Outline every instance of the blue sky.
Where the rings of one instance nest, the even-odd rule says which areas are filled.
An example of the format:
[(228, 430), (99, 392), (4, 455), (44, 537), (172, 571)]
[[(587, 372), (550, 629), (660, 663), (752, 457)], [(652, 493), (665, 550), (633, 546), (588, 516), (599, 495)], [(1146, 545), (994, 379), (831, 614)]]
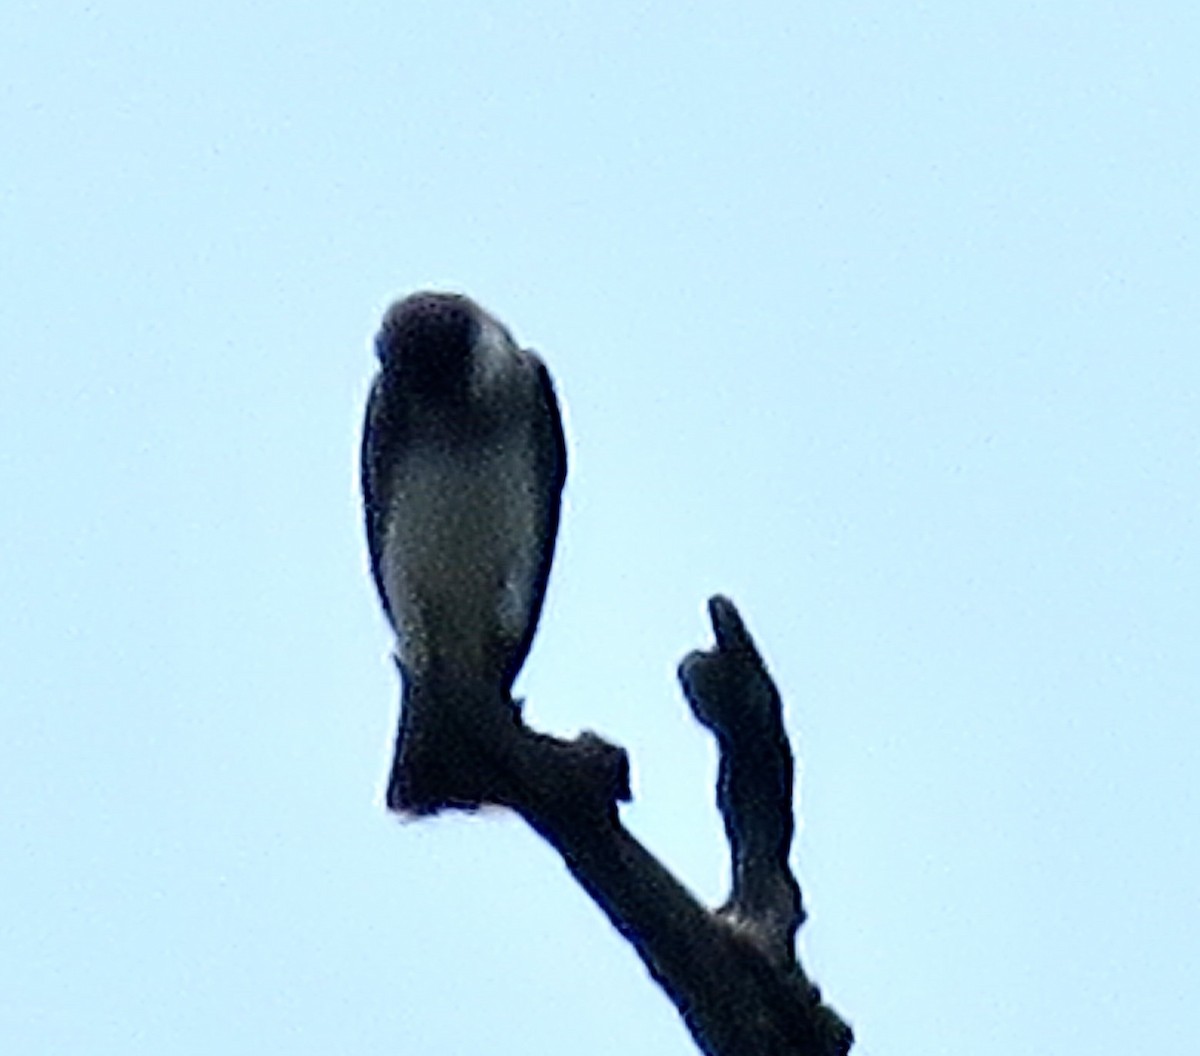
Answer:
[(355, 477), (359, 425), (377, 319), (392, 297), (427, 285), (469, 291), (547, 358), (565, 404), (571, 462), (562, 533), (541, 631), (521, 682), (533, 721), (560, 733), (593, 727), (628, 747), (636, 769), (627, 822), (707, 902), (724, 897), (727, 861), (713, 801), (714, 753), (672, 682), (679, 656), (708, 640), (703, 601), (716, 590), (737, 600), (780, 683), (802, 768), (797, 862), (811, 914), (801, 952), (830, 999), (856, 1025), (863, 1054), (1186, 1051), (1200, 1040), (1197, 810), (1200, 446), (1199, 14), (1185, 3), (631, 4), (38, 4), (12, 0), (0, 36), (0, 532), (0, 669), (6, 733), (0, 744), (0, 1050), (24, 1056), (543, 1053), (684, 1055), (694, 1050), (671, 1007), (551, 853), (504, 815), (400, 825), (380, 808), (397, 702), (387, 633), (367, 576)]

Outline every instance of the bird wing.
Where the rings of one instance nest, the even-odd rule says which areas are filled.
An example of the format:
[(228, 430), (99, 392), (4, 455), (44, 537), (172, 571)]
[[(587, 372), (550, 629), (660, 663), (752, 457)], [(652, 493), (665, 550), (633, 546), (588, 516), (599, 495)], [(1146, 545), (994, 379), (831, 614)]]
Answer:
[(539, 621), (553, 559), (560, 518), (561, 495), (567, 472), (567, 455), (560, 411), (553, 383), (545, 364), (537, 354), (530, 350), (525, 350), (535, 369), (537, 380), (537, 410), (532, 423), (535, 464), (535, 479), (538, 483), (539, 552), (536, 556), (536, 568), (532, 584), (527, 625), (520, 639), (514, 644), (505, 666), (506, 685), (510, 688), (527, 656)]
[(402, 436), (401, 423), (394, 421), (397, 411), (394, 401), (385, 401), (382, 394), (382, 376), (377, 376), (372, 385), (367, 402), (360, 456), (360, 471), (366, 531), (372, 574), (384, 611), (394, 627), (395, 621), (388, 599), (384, 581), (382, 564), (385, 539), (386, 514), (391, 504), (393, 474), (388, 471)]

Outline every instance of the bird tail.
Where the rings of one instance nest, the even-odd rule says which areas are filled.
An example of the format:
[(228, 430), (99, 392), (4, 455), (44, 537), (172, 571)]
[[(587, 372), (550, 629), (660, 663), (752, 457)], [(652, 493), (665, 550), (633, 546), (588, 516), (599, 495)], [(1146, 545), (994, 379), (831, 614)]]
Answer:
[(474, 810), (486, 804), (507, 802), (505, 772), (500, 759), (518, 720), (513, 702), (493, 688), (483, 689), (460, 684), (450, 685), (413, 681), (405, 677), (398, 734), (385, 802), (391, 812), (410, 815), (429, 815), (445, 809)]

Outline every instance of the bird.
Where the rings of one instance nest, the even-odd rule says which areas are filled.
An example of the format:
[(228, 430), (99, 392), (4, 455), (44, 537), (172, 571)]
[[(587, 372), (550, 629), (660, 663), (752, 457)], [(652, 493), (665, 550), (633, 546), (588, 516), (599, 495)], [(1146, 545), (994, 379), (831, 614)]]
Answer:
[(540, 618), (556, 544), (567, 461), (560, 409), (551, 376), (539, 355), (519, 346), (506, 326), (472, 299), (460, 293), (421, 291), (400, 299), (386, 311), (374, 343), (379, 366), (369, 390), (361, 446), (361, 486), (371, 573), (385, 614), (395, 635), (395, 657), (402, 683), (400, 718), (386, 794), (387, 809), (401, 815), (423, 815), (505, 801), (512, 775), (506, 765), (522, 725), (511, 688), (528, 655)]

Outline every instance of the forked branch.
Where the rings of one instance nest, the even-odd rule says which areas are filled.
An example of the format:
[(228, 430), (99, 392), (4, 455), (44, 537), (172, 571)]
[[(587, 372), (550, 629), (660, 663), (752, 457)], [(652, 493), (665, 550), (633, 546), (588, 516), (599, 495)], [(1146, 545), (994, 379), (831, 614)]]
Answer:
[[(525, 752), (521, 766), (536, 771), (517, 776), (517, 793), (507, 800), (562, 856), (571, 873), (630, 943), (679, 1011), (705, 1056), (844, 1056), (854, 1043), (851, 1029), (823, 1001), (794, 956), (794, 936), (805, 918), (799, 886), (786, 861), (794, 831), (792, 810), (793, 758), (782, 720), (780, 696), (734, 604), (721, 596), (708, 603), (716, 640), (714, 649), (690, 653), (679, 666), (679, 679), (695, 717), (715, 735), (720, 752), (717, 796), (732, 854), (732, 890), (725, 904), (713, 912), (703, 907), (619, 821), (616, 801), (628, 797), (625, 754), (588, 733), (575, 742), (575, 762), (553, 738), (544, 738), (545, 752)], [(589, 784), (591, 792), (581, 795), (580, 781)]]

